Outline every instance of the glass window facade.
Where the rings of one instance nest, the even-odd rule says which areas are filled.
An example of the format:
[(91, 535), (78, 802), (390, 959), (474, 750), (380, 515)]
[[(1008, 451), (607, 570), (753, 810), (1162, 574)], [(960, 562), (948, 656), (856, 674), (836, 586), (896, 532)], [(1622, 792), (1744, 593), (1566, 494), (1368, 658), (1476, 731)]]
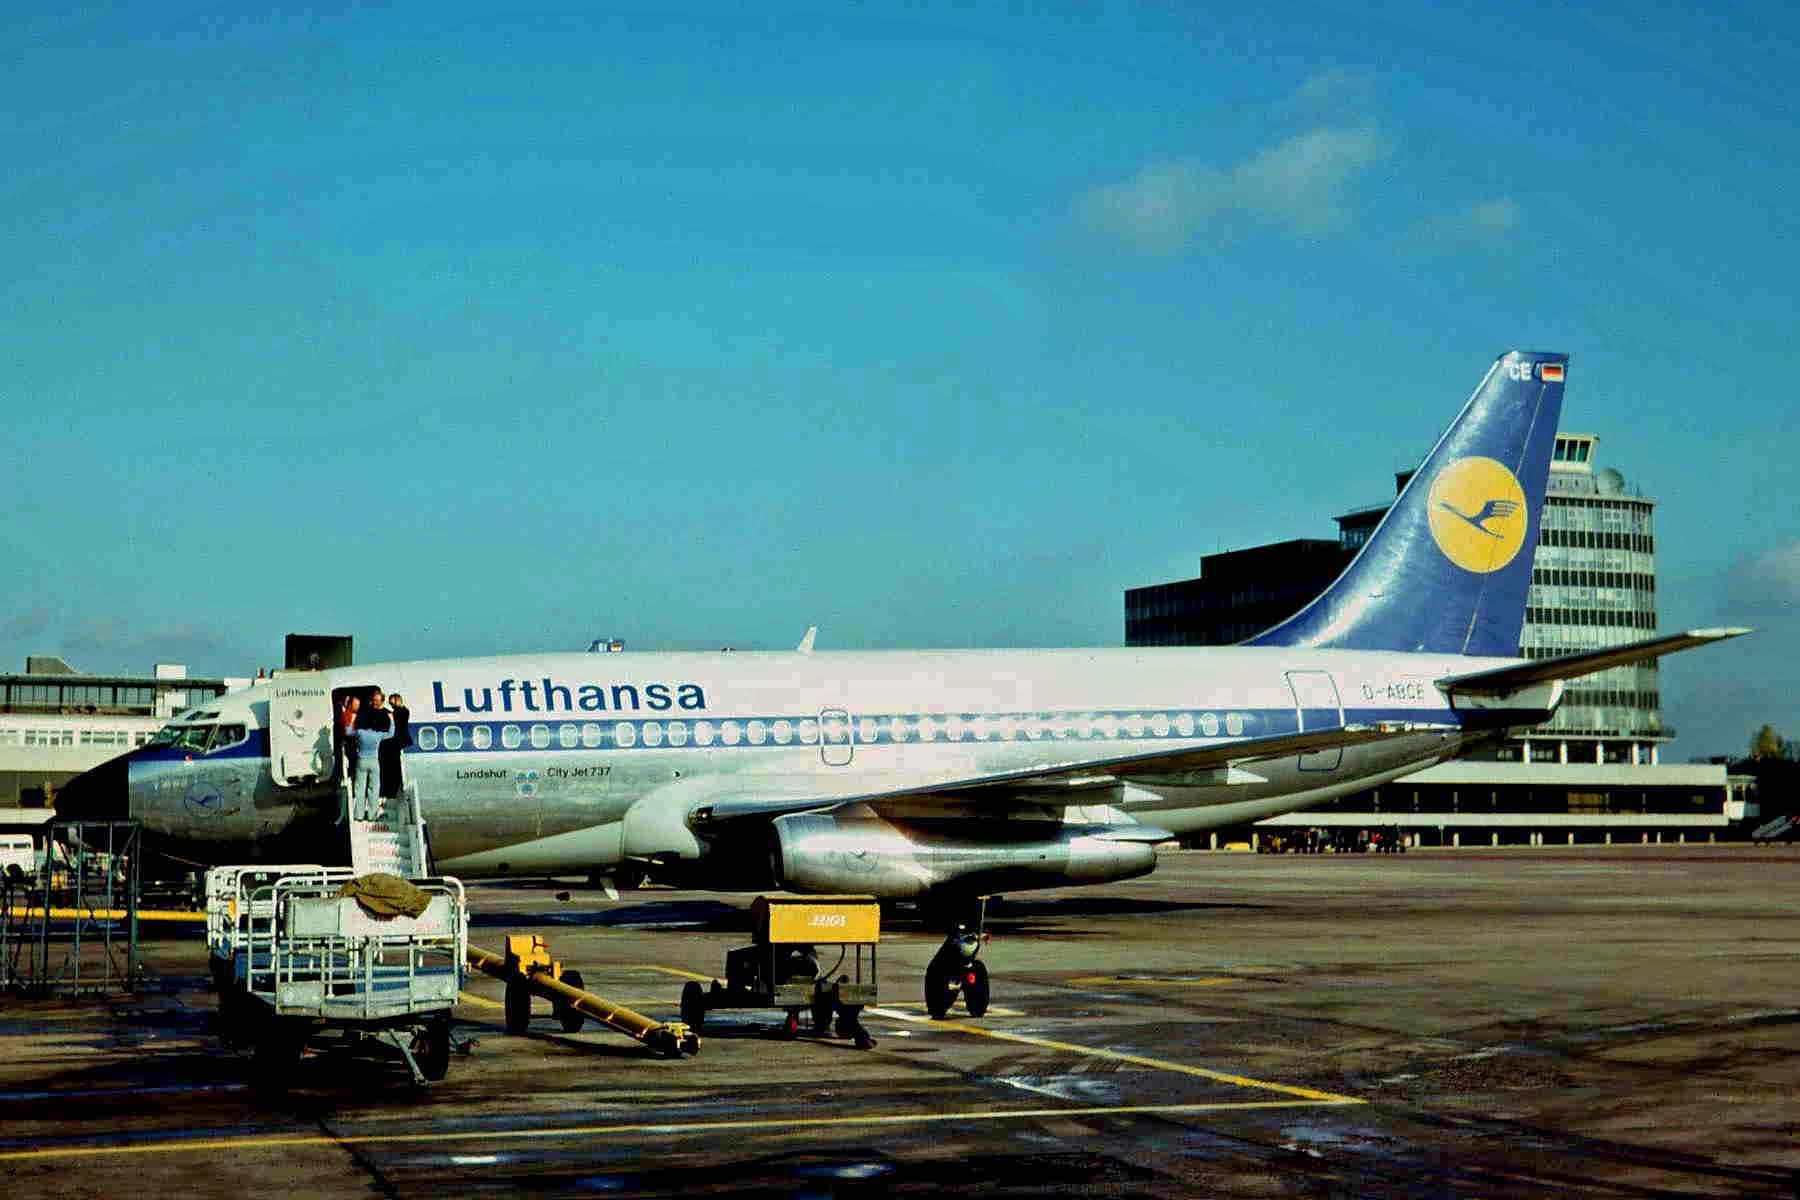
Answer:
[[(1633, 496), (1607, 496), (1592, 487), (1592, 477), (1584, 474), (1556, 481), (1562, 485), (1547, 497), (1521, 641), (1525, 657), (1542, 658), (1617, 645), (1651, 636), (1657, 628), (1653, 501)], [(1615, 668), (1570, 683), (1555, 718), (1534, 730), (1532, 737), (1663, 738), (1657, 665), (1649, 663)]]

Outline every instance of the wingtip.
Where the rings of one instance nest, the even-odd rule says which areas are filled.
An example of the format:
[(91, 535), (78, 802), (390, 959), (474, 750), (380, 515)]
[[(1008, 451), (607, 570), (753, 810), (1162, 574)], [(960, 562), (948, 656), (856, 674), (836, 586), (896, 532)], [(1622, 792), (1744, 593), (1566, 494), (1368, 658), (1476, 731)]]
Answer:
[(1722, 640), (1749, 634), (1756, 631), (1751, 627), (1710, 627), (1685, 631), (1685, 636), (1713, 641)]

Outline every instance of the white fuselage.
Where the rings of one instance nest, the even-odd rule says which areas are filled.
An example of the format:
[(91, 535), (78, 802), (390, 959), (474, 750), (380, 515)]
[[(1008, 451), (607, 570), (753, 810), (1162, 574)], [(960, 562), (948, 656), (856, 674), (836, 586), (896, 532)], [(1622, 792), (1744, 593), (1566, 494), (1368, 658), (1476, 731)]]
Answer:
[[(335, 817), (336, 785), (327, 779), (277, 787), (269, 766), (270, 700), (298, 681), (329, 690), (374, 685), (405, 697), (414, 742), (402, 758), (429, 821), (439, 867), (465, 875), (592, 871), (628, 858), (702, 858), (710, 851), (694, 817), (715, 804), (872, 801), (888, 812), (1138, 822), (1179, 833), (1226, 826), (1326, 801), (1454, 755), (1470, 735), (1519, 721), (1505, 714), (1457, 712), (1434, 681), (1514, 661), (1430, 654), (1266, 648), (1003, 651), (554, 654), (391, 663), (278, 675), (180, 719), (246, 727), (245, 741), (199, 753), (138, 752), (130, 765), (131, 813), (153, 832), (214, 848), (279, 836), (300, 821)], [(1104, 769), (1070, 787), (1068, 767), (1163, 750), (1198, 748), (1334, 725), (1408, 725), (1416, 731), (1381, 742), (1200, 772), (1111, 779)], [(957, 798), (957, 784), (1034, 770), (1064, 772), (1057, 787), (1011, 789), (999, 800)]]

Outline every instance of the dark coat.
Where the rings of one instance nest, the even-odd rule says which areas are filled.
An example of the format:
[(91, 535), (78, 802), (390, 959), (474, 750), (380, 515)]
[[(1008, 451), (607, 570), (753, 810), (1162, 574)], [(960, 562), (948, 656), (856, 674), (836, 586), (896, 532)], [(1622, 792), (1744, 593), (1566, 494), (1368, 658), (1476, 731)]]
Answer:
[(393, 736), (382, 742), (378, 752), (379, 778), (379, 793), (384, 798), (394, 798), (400, 796), (402, 779), (401, 758), (402, 749), (413, 744), (410, 728), (410, 710), (404, 706), (395, 706), (392, 710)]

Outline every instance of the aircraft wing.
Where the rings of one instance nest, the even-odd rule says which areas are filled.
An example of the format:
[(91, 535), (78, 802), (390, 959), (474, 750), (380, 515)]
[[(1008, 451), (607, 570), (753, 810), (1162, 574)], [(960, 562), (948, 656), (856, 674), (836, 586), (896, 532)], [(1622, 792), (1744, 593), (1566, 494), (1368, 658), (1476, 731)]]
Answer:
[(1261, 759), (1280, 758), (1383, 740), (1428, 727), (1385, 723), (1378, 725), (1356, 725), (1220, 743), (1215, 745), (1106, 757), (1055, 758), (1059, 745), (1046, 743), (1047, 761), (1007, 772), (848, 795), (725, 797), (695, 806), (690, 815), (695, 826), (753, 816), (764, 818), (849, 804), (938, 797), (966, 802), (990, 796), (998, 803), (1010, 792), (1029, 791), (1042, 801), (1046, 791), (1067, 791), (1071, 803), (1080, 803), (1079, 792), (1137, 778), (1153, 778), (1163, 783), (1220, 781), (1229, 770)]
[(1496, 696), (1509, 694), (1532, 684), (1579, 677), (1612, 667), (1630, 664), (1677, 651), (1750, 633), (1748, 628), (1732, 627), (1690, 630), (1682, 633), (1641, 640), (1582, 653), (1530, 661), (1514, 665), (1440, 679), (1437, 684), (1447, 692)]

